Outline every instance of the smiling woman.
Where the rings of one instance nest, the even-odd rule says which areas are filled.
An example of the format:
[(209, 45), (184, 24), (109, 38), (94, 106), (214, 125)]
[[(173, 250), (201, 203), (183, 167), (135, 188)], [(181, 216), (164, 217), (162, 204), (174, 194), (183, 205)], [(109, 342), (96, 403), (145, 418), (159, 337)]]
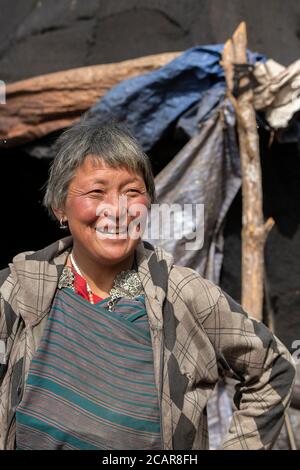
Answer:
[[(135, 217), (131, 209), (134, 204), (142, 205), (146, 211), (149, 204), (149, 197), (142, 177), (129, 171), (125, 168), (112, 168), (100, 160), (96, 163), (89, 156), (77, 170), (70, 184), (65, 204), (62, 209), (52, 208), (58, 218), (66, 221), (73, 236), (73, 256), (80, 266), (85, 278), (95, 293), (108, 296), (117, 272), (131, 268), (134, 252), (140, 238), (129, 236), (132, 235), (128, 229)], [(99, 265), (103, 266), (99, 273)]]
[(220, 376), (228, 375), (238, 380), (235, 402), (236, 409), (223, 449), (267, 449), (271, 447), (282, 426), (284, 411), (289, 404), (294, 374), (294, 368), (289, 353), (276, 337), (262, 324), (251, 319), (235, 301), (219, 288), (189, 268), (175, 265), (172, 257), (163, 250), (142, 240), (144, 221), (151, 204), (155, 199), (154, 183), (149, 160), (133, 137), (117, 123), (101, 126), (84, 120), (67, 131), (57, 140), (56, 154), (49, 176), (44, 201), (50, 215), (72, 234), (37, 252), (20, 253), (0, 276), (0, 449), (167, 449), (183, 450), (208, 448), (206, 403)]
[(120, 125), (112, 124), (103, 127), (79, 124), (67, 131), (57, 143), (57, 156), (52, 167), (44, 200), (49, 212), (54, 214), (58, 220), (67, 225), (73, 237), (73, 245), (72, 256), (69, 260), (69, 266), (75, 259), (87, 283), (88, 289), (99, 296), (108, 297), (116, 275), (132, 266), (135, 248), (140, 240), (140, 236), (136, 236), (128, 229), (136, 217), (141, 214), (134, 213), (133, 207), (144, 207), (145, 213), (154, 197), (154, 186), (150, 163), (148, 159), (134, 140)]

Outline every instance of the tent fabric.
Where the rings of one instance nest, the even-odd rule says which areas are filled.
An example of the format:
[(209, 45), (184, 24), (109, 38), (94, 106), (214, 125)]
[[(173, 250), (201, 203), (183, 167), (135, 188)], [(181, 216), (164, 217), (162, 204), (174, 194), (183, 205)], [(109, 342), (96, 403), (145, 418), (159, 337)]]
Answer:
[[(178, 120), (180, 116), (200, 100), (204, 93), (217, 83), (225, 85), (224, 71), (220, 63), (223, 49), (223, 45), (210, 45), (206, 46), (199, 46), (189, 49), (172, 61), (158, 70), (141, 76), (126, 80), (112, 89), (89, 111), (89, 115), (98, 119), (99, 123), (113, 118), (124, 123), (138, 140), (146, 152), (159, 140), (167, 129)], [(248, 59), (250, 63), (254, 63), (265, 60), (264, 56), (254, 53), (248, 52)]]
[[(227, 100), (223, 100), (221, 105), (211, 111), (208, 118), (198, 124), (198, 131), (183, 148), (159, 174), (155, 180), (157, 198), (160, 204), (177, 205), (184, 208), (186, 204), (191, 204), (194, 210), (190, 212), (183, 211), (184, 220), (174, 220), (179, 225), (177, 229), (184, 235), (180, 238), (174, 237), (163, 240), (150, 239), (153, 243), (158, 244), (168, 251), (172, 253), (177, 264), (188, 266), (196, 270), (204, 276), (217, 284), (219, 280), (223, 257), (223, 227), (226, 214), (235, 196), (241, 185), (240, 162), (235, 133), (235, 120), (234, 113)], [(195, 231), (199, 235), (199, 239), (203, 238), (203, 244), (197, 249), (187, 250), (185, 244), (192, 241), (192, 235)], [(203, 204), (204, 216), (200, 212), (198, 220), (195, 204)], [(184, 115), (182, 121), (177, 124), (182, 127), (187, 121)], [(196, 113), (201, 116), (201, 102)], [(151, 235), (151, 227), (148, 231)]]
[(222, 441), (227, 434), (230, 427), (230, 423), (233, 415), (232, 403), (232, 399), (227, 390), (227, 384), (222, 380), (220, 380), (217, 385), (214, 391), (210, 397), (207, 404), (207, 410), (209, 434), (209, 446), (210, 450), (221, 450), (222, 446)]

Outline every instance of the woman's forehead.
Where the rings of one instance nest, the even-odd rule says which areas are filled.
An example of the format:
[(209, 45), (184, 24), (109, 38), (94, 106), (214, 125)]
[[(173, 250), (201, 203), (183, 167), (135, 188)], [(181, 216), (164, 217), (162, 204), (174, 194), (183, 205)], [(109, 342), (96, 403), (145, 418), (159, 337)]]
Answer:
[(117, 167), (108, 165), (107, 163), (100, 158), (96, 159), (92, 158), (86, 158), (82, 165), (78, 167), (75, 173), (73, 180), (80, 181), (90, 181), (98, 183), (104, 183), (122, 180), (135, 181), (144, 181), (141, 175), (128, 168), (124, 166), (117, 166)]

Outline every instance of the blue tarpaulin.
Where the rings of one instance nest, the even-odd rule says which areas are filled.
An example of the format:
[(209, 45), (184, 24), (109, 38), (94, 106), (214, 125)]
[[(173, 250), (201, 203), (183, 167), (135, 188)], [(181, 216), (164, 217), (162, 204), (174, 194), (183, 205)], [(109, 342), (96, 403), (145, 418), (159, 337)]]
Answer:
[[(218, 91), (221, 85), (225, 88), (225, 81), (223, 68), (220, 64), (223, 45), (210, 45), (191, 48), (174, 60), (157, 70), (122, 82), (110, 91), (89, 111), (89, 116), (96, 117), (99, 123), (113, 118), (124, 123), (139, 141), (145, 151), (149, 151), (171, 125), (177, 121), (179, 117), (199, 101), (205, 92), (217, 85)], [(259, 60), (264, 60), (264, 56), (248, 52), (248, 59), (251, 64)]]

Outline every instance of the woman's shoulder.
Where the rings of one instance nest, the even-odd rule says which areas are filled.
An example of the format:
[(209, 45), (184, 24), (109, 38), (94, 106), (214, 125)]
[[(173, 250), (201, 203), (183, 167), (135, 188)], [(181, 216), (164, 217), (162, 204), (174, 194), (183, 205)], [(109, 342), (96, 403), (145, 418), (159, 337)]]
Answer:
[(194, 303), (197, 307), (200, 303), (203, 308), (203, 304), (208, 304), (213, 307), (218, 301), (222, 292), (220, 287), (215, 284), (211, 281), (205, 278), (195, 270), (188, 267), (176, 265), (174, 264), (170, 272), (169, 279), (169, 288), (173, 291), (172, 294), (176, 296), (180, 295), (187, 303)]
[(15, 255), (11, 261), (8, 266), (0, 270), (0, 289), (1, 289), (0, 293), (1, 297), (5, 292), (7, 298), (9, 296), (10, 290), (11, 292), (18, 281), (18, 275), (16, 267), (23, 264), (27, 256), (35, 252), (33, 251), (24, 251), (26, 252), (21, 252)]
[(212, 306), (216, 305), (222, 293), (221, 288), (209, 280), (204, 278), (203, 276), (193, 269), (188, 267), (177, 265), (174, 263), (174, 259), (171, 254), (161, 247), (144, 242), (144, 249), (149, 250), (149, 253), (154, 252), (156, 255), (158, 262), (165, 261), (168, 268), (168, 286), (169, 294), (173, 300), (180, 298), (187, 304), (194, 304), (194, 307), (198, 310), (208, 304)]
[(18, 253), (12, 259), (8, 266), (0, 270), (0, 288), (9, 277), (12, 281), (14, 278), (18, 279), (18, 272), (20, 272), (22, 276), (39, 269), (38, 265), (30, 263), (31, 261), (40, 262), (46, 264), (55, 264), (61, 261), (61, 258), (64, 258), (66, 251), (69, 250), (72, 243), (72, 237), (67, 237), (62, 239), (58, 240), (43, 248), (38, 250), (29, 250)]

